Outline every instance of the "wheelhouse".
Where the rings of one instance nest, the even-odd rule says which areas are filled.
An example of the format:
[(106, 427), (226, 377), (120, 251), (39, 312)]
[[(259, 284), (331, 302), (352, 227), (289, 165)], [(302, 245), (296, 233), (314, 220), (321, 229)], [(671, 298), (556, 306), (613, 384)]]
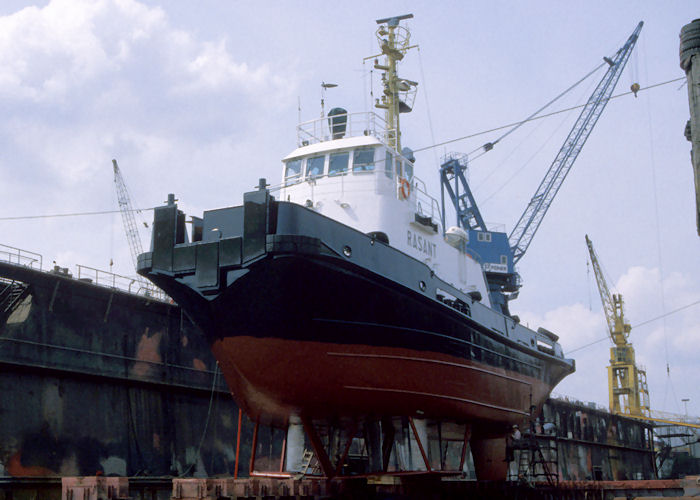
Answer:
[[(403, 179), (409, 182), (413, 182), (414, 160), (411, 150), (405, 149), (401, 154), (387, 145), (388, 132), (382, 119), (371, 111), (366, 113), (339, 114), (302, 123), (297, 127), (298, 143), (299, 147), (283, 159), (283, 172), (282, 187), (286, 188), (305, 181), (315, 182), (321, 179), (342, 176), (365, 176), (369, 174), (381, 174), (386, 178), (398, 184)], [(338, 127), (337, 121), (344, 118), (342, 129)]]

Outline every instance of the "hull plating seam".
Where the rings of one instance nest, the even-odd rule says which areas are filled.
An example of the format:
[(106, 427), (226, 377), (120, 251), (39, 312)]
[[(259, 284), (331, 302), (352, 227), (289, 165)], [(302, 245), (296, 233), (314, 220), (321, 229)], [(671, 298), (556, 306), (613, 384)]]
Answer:
[(477, 371), (498, 377), (499, 377), (520, 383), (529, 386), (533, 385), (531, 383), (520, 379), (503, 374), (498, 373), (493, 371), (452, 362), (407, 356), (388, 355), (374, 354), (344, 353), (338, 352), (328, 352), (328, 356), (337, 356), (363, 358), (377, 358), (403, 360), (420, 362), (452, 366)]
[(527, 362), (485, 347), (460, 338), (431, 331), (400, 326), (377, 323), (350, 321), (329, 319), (315, 318), (312, 321), (342, 324), (346, 325), (371, 327), (388, 329), (404, 331), (414, 333), (419, 333), (440, 338), (445, 339), (463, 344), (497, 356), (503, 359), (508, 359), (516, 363), (528, 366), (534, 368), (539, 371), (541, 367), (535, 364)]
[(403, 394), (407, 394), (430, 397), (449, 400), (472, 404), (498, 410), (522, 415), (529, 416), (529, 413), (524, 411), (515, 409), (498, 406), (458, 397), (424, 392), (405, 390), (370, 387), (348, 386), (343, 386), (346, 389), (381, 392)]

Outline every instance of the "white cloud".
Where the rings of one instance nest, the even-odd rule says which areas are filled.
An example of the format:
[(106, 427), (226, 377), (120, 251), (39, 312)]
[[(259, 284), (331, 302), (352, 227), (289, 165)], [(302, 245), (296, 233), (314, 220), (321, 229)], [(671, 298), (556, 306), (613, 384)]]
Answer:
[(187, 91), (216, 90), (221, 90), (233, 85), (239, 86), (248, 90), (252, 90), (260, 86), (272, 83), (280, 85), (279, 79), (271, 77), (269, 69), (263, 66), (253, 69), (249, 68), (248, 64), (235, 62), (226, 46), (226, 40), (220, 40), (215, 43), (205, 43), (199, 53), (185, 67), (191, 78), (190, 82), (184, 87)]
[(665, 362), (668, 350), (668, 362), (672, 365), (676, 362), (685, 362), (694, 357), (693, 351), (700, 341), (700, 305), (695, 305), (672, 314), (672, 312), (700, 300), (700, 293), (697, 289), (697, 282), (685, 274), (674, 272), (663, 277), (663, 287), (659, 268), (631, 267), (618, 281), (617, 288), (622, 294), (625, 300), (627, 321), (633, 326), (641, 324), (638, 328), (633, 329), (630, 339), (634, 344), (640, 346), (640, 355), (649, 362), (662, 358)]
[(43, 9), (31, 7), (0, 19), (0, 97), (39, 102), (58, 102), (76, 97), (75, 93), (86, 87), (99, 84), (99, 94), (110, 89), (114, 83), (126, 78), (136, 85), (148, 83), (165, 86), (156, 89), (162, 96), (172, 92), (233, 91), (259, 94), (284, 92), (286, 86), (265, 66), (264, 61), (256, 61), (254, 67), (245, 61), (236, 61), (223, 40), (197, 40), (187, 33), (170, 26), (164, 12), (159, 8), (151, 8), (133, 0), (54, 0)]
[[(615, 284), (609, 283), (611, 290), (618, 290), (623, 296), (627, 321), (633, 326), (629, 340), (634, 345), (638, 364), (646, 367), (653, 410), (680, 411), (672, 393), (680, 397), (700, 398), (697, 387), (700, 373), (697, 362), (697, 347), (700, 343), (700, 303), (671, 314), (674, 310), (699, 301), (700, 297), (696, 282), (688, 276), (675, 272), (663, 278), (663, 288), (659, 268), (635, 266), (629, 268)], [(580, 303), (559, 307), (540, 315), (528, 313), (519, 314), (524, 322), (535, 328), (541, 326), (558, 334), (565, 353), (576, 360), (577, 372), (566, 379), (556, 388), (555, 392), (607, 405), (607, 371), (611, 341), (606, 338), (608, 330), (600, 301), (596, 298), (597, 306), (591, 311)], [(665, 321), (656, 317), (667, 314)], [(667, 362), (670, 370), (670, 378), (666, 371)], [(662, 289), (665, 307), (661, 305)]]
[[(163, 10), (131, 0), (53, 0), (44, 8), (30, 7), (0, 18), (0, 105), (3, 109), (3, 120), (0, 124), (0, 194), (4, 201), (3, 215), (30, 215), (116, 209), (110, 159), (118, 158), (134, 202), (144, 207), (161, 203), (168, 192), (175, 192), (195, 205), (205, 203), (189, 192), (207, 196), (206, 208), (239, 200), (239, 193), (254, 186), (265, 165), (277, 173), (281, 155), (268, 142), (290, 125), (283, 120), (268, 122), (263, 118), (273, 106), (287, 105), (293, 120), (297, 77), (283, 81), (275, 75), (285, 73), (285, 68), (271, 66), (264, 53), (231, 52), (224, 37), (206, 39), (173, 26)], [(115, 251), (114, 230), (106, 231), (107, 219), (53, 219), (51, 226), (33, 222), (3, 222), (3, 243), (43, 253), (49, 258), (74, 258), (76, 262), (102, 268)], [(115, 272), (132, 274), (129, 258), (115, 258)], [(122, 247), (123, 237), (119, 227), (116, 246)]]
[[(140, 38), (139, 34), (152, 31), (155, 24), (163, 19), (163, 13), (157, 9), (148, 9), (132, 1), (98, 1), (54, 0), (44, 8), (29, 7), (11, 16), (0, 17), (0, 32), (4, 33), (0, 41), (0, 92), (4, 95), (40, 102), (66, 98), (72, 90), (104, 73), (116, 70), (120, 62), (126, 58), (131, 45)], [(117, 31), (116, 26), (128, 28)]]

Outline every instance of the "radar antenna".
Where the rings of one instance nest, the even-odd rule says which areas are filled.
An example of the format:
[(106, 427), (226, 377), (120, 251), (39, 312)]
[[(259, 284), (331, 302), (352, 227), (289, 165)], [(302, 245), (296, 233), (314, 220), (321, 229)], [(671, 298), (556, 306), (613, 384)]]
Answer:
[[(409, 49), (417, 47), (417, 45), (410, 46), (410, 31), (406, 28), (399, 25), (400, 21), (413, 18), (413, 13), (377, 20), (378, 28), (376, 34), (382, 53), (364, 59), (374, 59), (374, 68), (382, 71), (382, 81), (384, 88), (382, 97), (376, 99), (375, 108), (385, 109), (385, 119), (387, 127), (386, 143), (395, 148), (396, 152), (401, 152), (399, 114), (412, 111), (414, 101), (418, 83), (410, 80), (400, 78), (397, 73), (397, 64), (402, 60)], [(378, 57), (384, 56), (385, 60), (380, 64)]]

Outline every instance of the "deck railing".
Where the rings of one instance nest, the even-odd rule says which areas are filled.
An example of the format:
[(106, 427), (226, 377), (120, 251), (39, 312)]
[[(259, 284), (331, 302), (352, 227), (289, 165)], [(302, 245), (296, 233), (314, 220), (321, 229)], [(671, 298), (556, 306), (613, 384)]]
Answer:
[(170, 297), (162, 290), (156, 287), (142, 278), (125, 276), (110, 272), (82, 265), (76, 265), (77, 273), (76, 279), (83, 281), (92, 283), (99, 286), (116, 289), (166, 302), (171, 301)]
[(17, 248), (0, 244), (0, 261), (8, 262), (9, 263), (29, 267), (35, 269), (42, 270), (43, 258), (40, 254)]
[[(415, 205), (414, 211), (420, 215), (430, 217), (432, 221), (439, 224), (442, 219), (440, 206), (438, 201), (428, 193), (425, 182), (415, 176), (411, 179), (412, 189), (411, 198)], [(443, 231), (445, 228), (440, 228), (438, 232)], [(397, 183), (400, 182), (397, 178)]]
[[(115, 289), (165, 302), (172, 302), (172, 300), (165, 292), (143, 278), (137, 277), (129, 277), (82, 265), (76, 265), (77, 272), (75, 276), (71, 275), (66, 268), (56, 266), (48, 272), (74, 278), (83, 281), (93, 283), (99, 286)], [(43, 271), (43, 256), (37, 253), (6, 245), (0, 244), (0, 261), (37, 270)]]
[[(388, 132), (388, 128), (384, 119), (372, 112), (359, 112), (333, 116), (336, 119), (346, 117), (346, 122), (342, 137), (373, 136), (385, 142), (387, 141)], [(298, 146), (303, 146), (331, 140), (333, 139), (333, 132), (329, 121), (329, 117), (323, 117), (301, 123), (297, 127), (297, 136)], [(339, 131), (336, 124), (336, 132)]]

